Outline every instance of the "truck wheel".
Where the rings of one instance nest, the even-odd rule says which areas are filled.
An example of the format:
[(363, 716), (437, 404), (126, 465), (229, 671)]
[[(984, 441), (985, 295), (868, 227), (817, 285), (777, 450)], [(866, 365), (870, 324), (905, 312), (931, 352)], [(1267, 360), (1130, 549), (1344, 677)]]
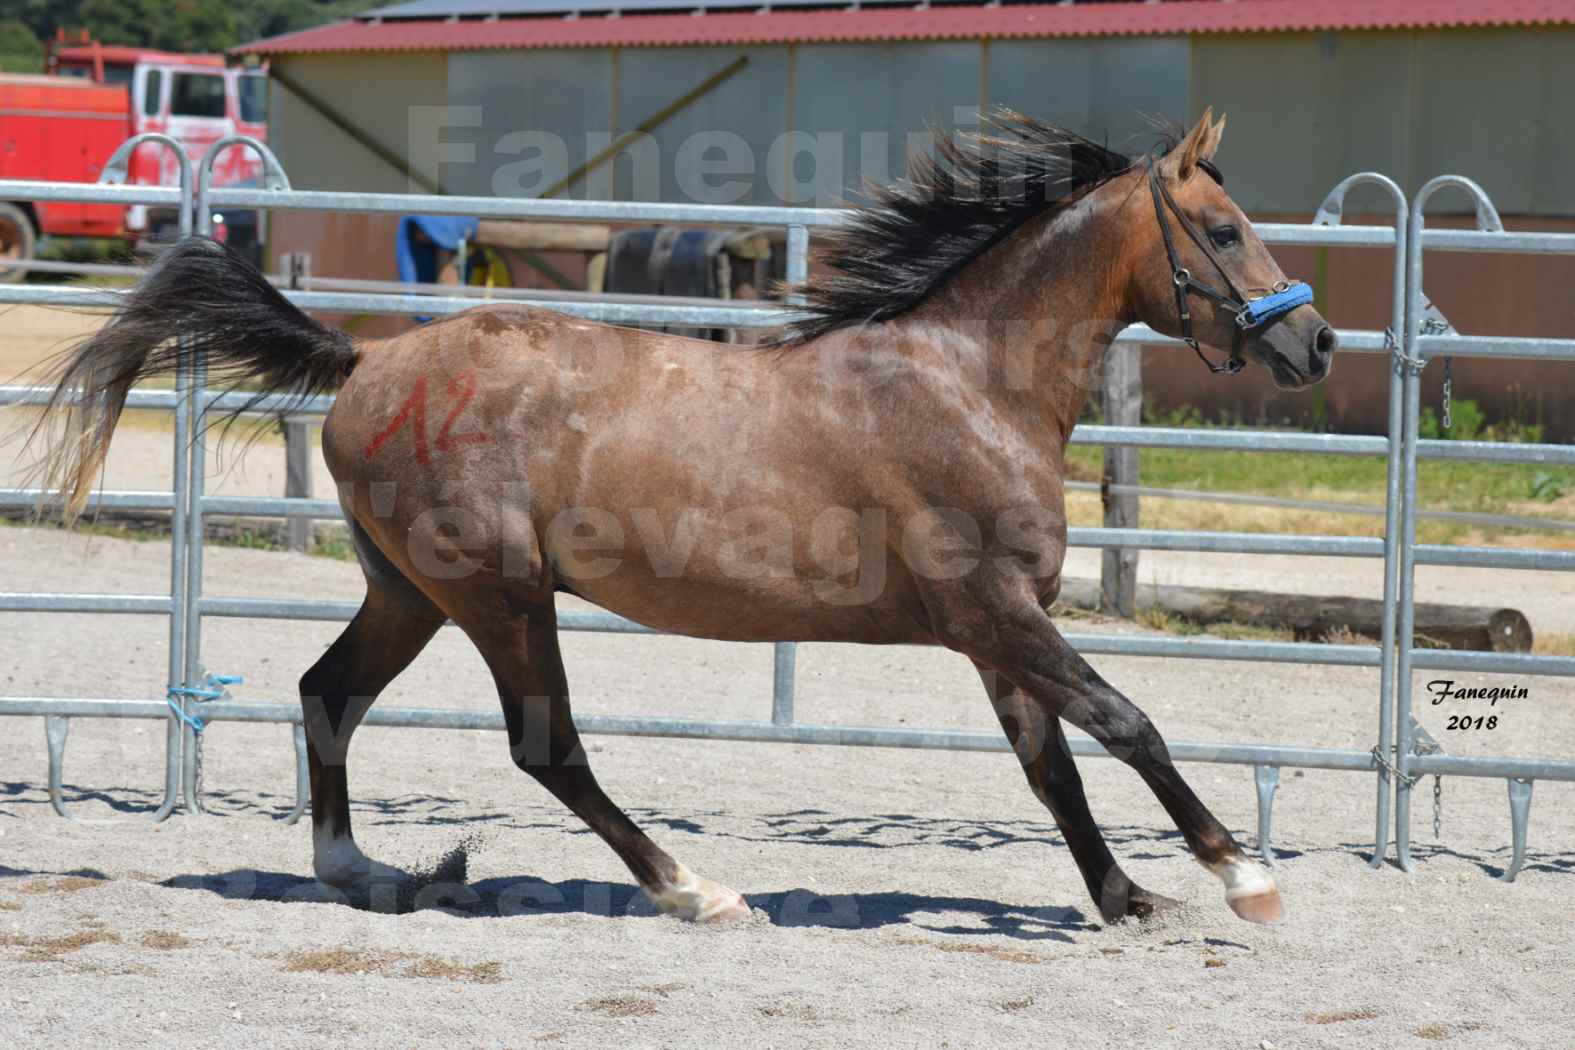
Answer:
[(25, 268), (6, 266), (7, 261), (25, 261), (33, 258), (35, 245), (35, 233), (30, 219), (22, 209), (13, 204), (0, 202), (0, 283), (14, 283), (23, 280), (28, 272)]

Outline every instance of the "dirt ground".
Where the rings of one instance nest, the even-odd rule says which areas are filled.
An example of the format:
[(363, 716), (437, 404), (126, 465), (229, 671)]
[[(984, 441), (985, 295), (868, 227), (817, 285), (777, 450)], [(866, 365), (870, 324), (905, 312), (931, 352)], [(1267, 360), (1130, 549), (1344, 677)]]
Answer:
[[(411, 869), (427, 869), (465, 842), (467, 876), (429, 890), (417, 911), (390, 913), (386, 898), (337, 900), (311, 880), (309, 830), (281, 823), (293, 799), (293, 755), (286, 727), (217, 725), (205, 734), (204, 783), (212, 814), (146, 824), (162, 785), (162, 724), (88, 719), (73, 724), (64, 779), (77, 824), (51, 814), (41, 719), (1, 719), (0, 724), (0, 1037), (9, 1046), (312, 1047), (350, 1043), (407, 1047), (1227, 1047), (1569, 1047), (1568, 994), (1575, 977), (1575, 786), (1538, 783), (1532, 808), (1529, 865), (1513, 886), (1496, 881), (1510, 853), (1505, 783), (1447, 779), (1441, 839), (1432, 837), (1428, 782), (1414, 807), (1419, 871), (1370, 870), (1375, 782), (1370, 775), (1285, 771), (1274, 816), (1287, 921), (1272, 928), (1238, 922), (1136, 775), (1104, 757), (1080, 761), (1093, 808), (1123, 865), (1141, 883), (1184, 900), (1182, 912), (1149, 926), (1102, 928), (1052, 820), (1028, 792), (1011, 756), (593, 737), (591, 758), (607, 791), (687, 866), (745, 892), (755, 921), (711, 929), (652, 916), (614, 855), (513, 766), (498, 734), (364, 729), (350, 759), (357, 837), (372, 856)], [(1094, 666), (1146, 709), (1169, 739), (1371, 747), (1376, 729), (1376, 670), (1097, 657)], [(670, 638), (566, 634), (564, 652), (578, 711), (760, 719), (770, 710), (770, 649)], [(941, 651), (818, 645), (800, 648), (798, 718), (821, 722), (994, 728), (981, 688), (963, 660)], [(163, 691), (165, 622), (158, 617), (0, 614), (0, 694), (156, 698)], [(34, 528), (0, 527), (0, 589), (156, 593), (167, 588), (166, 546)], [(247, 676), (238, 699), (293, 704), (296, 679), (337, 633), (334, 624), (208, 620), (204, 663)], [(1144, 554), (1144, 579), (1377, 595), (1378, 567), (1368, 561)], [(1446, 734), (1443, 709), (1424, 708), (1420, 718), (1451, 753), (1575, 756), (1575, 681), (1529, 679), (1530, 699), (1500, 706), (1496, 730)], [(207, 593), (355, 599), (361, 592), (354, 564), (292, 554), (210, 546), (205, 559)], [(1421, 572), (1424, 599), (1515, 603), (1540, 631), (1575, 631), (1575, 581), (1556, 573)], [(461, 634), (446, 629), (379, 703), (492, 709), (491, 679)], [(1250, 769), (1191, 764), (1187, 778), (1244, 843), (1253, 842), (1256, 806)], [(109, 483), (131, 488), (167, 485), (168, 439), (135, 426), (117, 438)], [(281, 492), (279, 450), (263, 443), (219, 482), (231, 492)], [(1097, 551), (1075, 551), (1071, 572), (1097, 574)], [(1078, 631), (1131, 630), (1095, 621)]]

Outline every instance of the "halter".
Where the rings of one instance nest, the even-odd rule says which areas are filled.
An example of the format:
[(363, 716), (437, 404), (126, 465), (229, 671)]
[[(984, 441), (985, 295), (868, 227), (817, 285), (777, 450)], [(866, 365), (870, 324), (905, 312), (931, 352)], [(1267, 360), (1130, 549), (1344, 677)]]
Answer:
[[(1277, 281), (1270, 294), (1250, 299), (1240, 291), (1215, 251), (1175, 202), (1150, 157), (1148, 161), (1148, 178), (1157, 218), (1171, 270), (1183, 338), (1212, 373), (1238, 374), (1245, 365), (1240, 353), (1242, 336), (1253, 329), (1265, 327), (1297, 307), (1313, 302), (1312, 288), (1301, 282)], [(1238, 331), (1228, 359), (1224, 364), (1214, 364), (1204, 355), (1192, 331), (1192, 319), (1188, 296), (1194, 293), (1209, 298), (1234, 315)], [(1204, 254), (1223, 278), (1230, 294), (1223, 293), (1195, 279), (1179, 260), (1166, 212), (1167, 207), (1193, 242)], [(1224, 178), (1210, 161), (1199, 159), (1198, 165), (1222, 186)]]

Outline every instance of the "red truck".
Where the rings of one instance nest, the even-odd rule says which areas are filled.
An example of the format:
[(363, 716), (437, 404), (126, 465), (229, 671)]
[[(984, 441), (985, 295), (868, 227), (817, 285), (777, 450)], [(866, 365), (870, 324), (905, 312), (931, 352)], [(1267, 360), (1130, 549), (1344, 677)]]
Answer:
[[(48, 60), (49, 72), (41, 74), (0, 74), (0, 178), (94, 183), (115, 148), (130, 136), (147, 131), (165, 132), (182, 143), (194, 167), (211, 144), (226, 135), (243, 134), (266, 140), (267, 76), (263, 70), (226, 67), (223, 56), (169, 53), (147, 49), (86, 44), (54, 48)], [(11, 200), (0, 182), (0, 281), (21, 280), (26, 270), (4, 266), (5, 259), (31, 259), (39, 236), (121, 237), (134, 240), (175, 226), (176, 215), (147, 207)], [(139, 148), (132, 160), (128, 181), (138, 185), (178, 185), (176, 160), (164, 148), (150, 144)], [(249, 182), (262, 174), (256, 154), (237, 147), (226, 151), (215, 163), (214, 186)]]

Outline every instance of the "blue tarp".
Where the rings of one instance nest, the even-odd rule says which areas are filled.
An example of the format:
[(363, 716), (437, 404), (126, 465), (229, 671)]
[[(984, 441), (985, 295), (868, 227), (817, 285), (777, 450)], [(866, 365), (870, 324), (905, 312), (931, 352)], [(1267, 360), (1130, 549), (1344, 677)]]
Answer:
[[(478, 225), (478, 219), (465, 217), (412, 215), (400, 218), (396, 241), (396, 256), (400, 280), (405, 283), (434, 283), (437, 279), (436, 248), (457, 251), (460, 240), (473, 241)], [(424, 242), (413, 235), (418, 229), (426, 237)]]

